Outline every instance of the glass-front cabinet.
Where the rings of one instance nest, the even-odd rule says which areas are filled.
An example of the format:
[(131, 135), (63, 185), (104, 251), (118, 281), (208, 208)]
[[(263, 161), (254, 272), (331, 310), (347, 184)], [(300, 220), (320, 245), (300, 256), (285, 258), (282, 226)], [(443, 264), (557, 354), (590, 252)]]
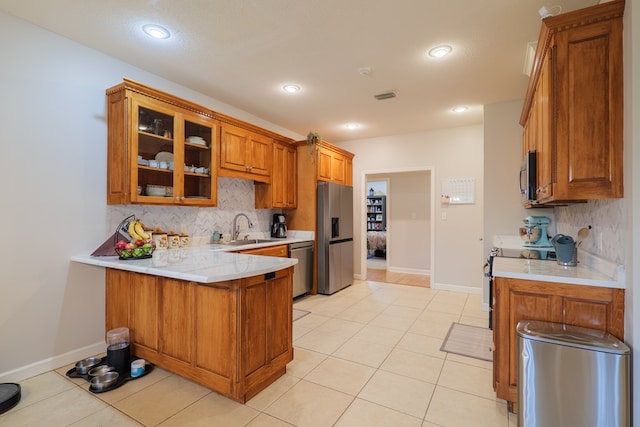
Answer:
[(107, 90), (109, 102), (108, 134), (108, 204), (126, 204), (130, 203), (180, 205), (215, 206), (217, 202), (217, 171), (216, 164), (219, 129), (219, 123), (204, 112), (198, 111), (197, 106), (175, 98), (160, 99), (152, 88), (150, 94), (140, 93), (138, 85), (125, 80), (123, 84)]

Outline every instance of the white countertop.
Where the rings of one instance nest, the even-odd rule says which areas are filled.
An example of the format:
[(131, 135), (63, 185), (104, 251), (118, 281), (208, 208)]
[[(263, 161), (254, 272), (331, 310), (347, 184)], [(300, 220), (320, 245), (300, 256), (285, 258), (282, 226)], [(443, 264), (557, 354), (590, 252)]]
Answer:
[[(625, 288), (624, 273), (624, 268), (606, 260), (597, 257), (585, 251), (578, 250), (578, 266), (562, 266), (555, 261), (519, 258), (511, 258), (497, 257), (493, 258), (492, 272), (494, 277), (500, 277), (539, 281), (623, 289)], [(522, 244), (518, 245), (519, 236), (494, 236), (494, 245), (498, 247), (517, 248), (527, 249)]]
[(164, 249), (154, 251), (152, 258), (137, 260), (119, 260), (117, 256), (107, 256), (93, 257), (89, 255), (72, 256), (71, 261), (97, 266), (203, 283), (211, 283), (256, 276), (284, 269), (297, 264), (297, 259), (280, 257), (241, 254), (229, 252), (262, 247), (266, 247), (312, 240), (306, 236), (274, 240), (268, 243), (250, 244), (238, 246), (214, 244), (176, 249)]

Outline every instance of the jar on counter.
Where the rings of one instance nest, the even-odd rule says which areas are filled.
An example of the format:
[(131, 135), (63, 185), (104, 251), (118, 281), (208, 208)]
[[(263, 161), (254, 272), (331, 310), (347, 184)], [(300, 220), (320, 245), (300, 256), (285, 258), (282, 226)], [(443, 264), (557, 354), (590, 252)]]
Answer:
[(152, 238), (156, 243), (156, 249), (168, 249), (168, 238), (167, 234), (161, 231), (156, 231), (153, 233)]
[(168, 247), (170, 249), (176, 249), (180, 248), (180, 236), (177, 234), (171, 234), (171, 233), (167, 235)]

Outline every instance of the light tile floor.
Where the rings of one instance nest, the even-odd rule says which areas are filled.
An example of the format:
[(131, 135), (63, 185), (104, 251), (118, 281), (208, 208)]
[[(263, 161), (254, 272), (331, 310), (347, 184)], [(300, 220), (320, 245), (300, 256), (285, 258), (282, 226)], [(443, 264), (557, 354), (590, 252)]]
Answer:
[(441, 352), (440, 346), (452, 322), (487, 326), (487, 314), (481, 311), (481, 296), (408, 286), (373, 282), (357, 282), (352, 286), (331, 296), (311, 296), (295, 301), (294, 307), (312, 312), (294, 323), (294, 361), (289, 364), (285, 375), (244, 405), (238, 403), (160, 368), (115, 390), (99, 394), (89, 393), (86, 381), (65, 376), (71, 365), (22, 381), (22, 400), (15, 408), (0, 416), (0, 426), (229, 426), (261, 427), (266, 426), (422, 426), (516, 426), (516, 418), (507, 412), (506, 403), (496, 398), (492, 388), (491, 363)]

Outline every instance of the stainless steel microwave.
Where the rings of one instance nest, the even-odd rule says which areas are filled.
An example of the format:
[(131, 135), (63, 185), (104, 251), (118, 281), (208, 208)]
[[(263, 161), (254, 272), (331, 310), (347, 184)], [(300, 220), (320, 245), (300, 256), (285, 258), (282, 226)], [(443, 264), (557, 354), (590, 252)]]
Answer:
[(520, 182), (519, 186), (520, 190), (522, 203), (524, 203), (536, 200), (536, 189), (537, 185), (536, 180), (537, 173), (536, 172), (536, 151), (528, 151), (525, 156), (523, 163), (520, 170), (519, 180)]

